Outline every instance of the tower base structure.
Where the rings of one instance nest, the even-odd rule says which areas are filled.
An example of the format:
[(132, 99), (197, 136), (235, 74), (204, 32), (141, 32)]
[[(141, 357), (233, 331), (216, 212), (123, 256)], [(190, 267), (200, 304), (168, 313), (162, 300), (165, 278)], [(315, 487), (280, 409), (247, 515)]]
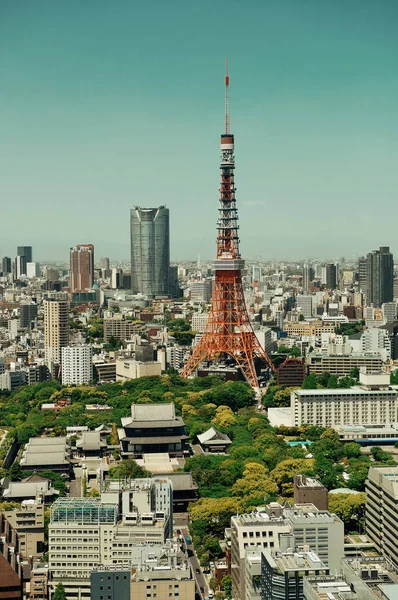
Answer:
[[(246, 307), (242, 282), (241, 271), (244, 261), (231, 261), (231, 266), (224, 261), (215, 261), (221, 263), (222, 269), (216, 268), (220, 265), (215, 264), (216, 270), (215, 281), (209, 318), (202, 336), (199, 342), (195, 347), (181, 374), (184, 378), (190, 376), (201, 362), (207, 360), (212, 362), (224, 354), (230, 356), (241, 370), (246, 380), (259, 395), (260, 392), (254, 359), (257, 357), (264, 360), (270, 368), (274, 369), (273, 365), (268, 356), (261, 346), (253, 330)], [(239, 267), (229, 269), (227, 267)]]

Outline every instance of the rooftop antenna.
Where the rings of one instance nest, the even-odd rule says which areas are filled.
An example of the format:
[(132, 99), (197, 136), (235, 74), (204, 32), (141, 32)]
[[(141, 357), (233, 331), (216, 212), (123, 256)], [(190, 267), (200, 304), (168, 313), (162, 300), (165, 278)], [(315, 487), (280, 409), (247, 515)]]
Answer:
[(225, 86), (225, 133), (228, 134), (230, 133), (230, 127), (229, 106), (229, 85), (228, 64), (228, 57), (226, 57), (226, 65)]

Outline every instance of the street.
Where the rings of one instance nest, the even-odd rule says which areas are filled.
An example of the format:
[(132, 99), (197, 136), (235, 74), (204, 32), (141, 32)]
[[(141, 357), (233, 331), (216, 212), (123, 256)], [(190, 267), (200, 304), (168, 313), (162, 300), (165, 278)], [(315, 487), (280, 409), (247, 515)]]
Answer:
[[(187, 552), (189, 562), (190, 562), (193, 575), (196, 583), (197, 593), (200, 596), (201, 600), (208, 596), (208, 587), (207, 582), (203, 573), (193, 545), (186, 543), (186, 537), (190, 535), (186, 522), (186, 525), (179, 527), (176, 523), (175, 527), (180, 529), (184, 539), (184, 546)], [(203, 594), (200, 589), (202, 587), (204, 590)], [(198, 569), (200, 572), (196, 573)]]

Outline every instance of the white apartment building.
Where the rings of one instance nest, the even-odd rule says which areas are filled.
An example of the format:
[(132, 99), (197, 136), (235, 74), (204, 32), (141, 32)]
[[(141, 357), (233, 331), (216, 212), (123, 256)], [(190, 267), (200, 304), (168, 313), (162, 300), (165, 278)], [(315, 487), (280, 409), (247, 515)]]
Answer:
[(62, 348), (68, 346), (69, 336), (69, 308), (68, 295), (63, 293), (51, 293), (44, 301), (44, 341), (45, 357), (46, 363), (60, 363), (62, 356)]
[(386, 362), (391, 359), (391, 341), (387, 330), (377, 327), (372, 327), (367, 329), (362, 333), (360, 342), (361, 342), (360, 352), (372, 353), (376, 354), (379, 353), (383, 361)]
[(304, 424), (315, 425), (323, 427), (334, 427), (345, 425), (389, 424), (398, 421), (398, 398), (396, 390), (366, 390), (359, 387), (344, 389), (295, 390), (291, 394), (291, 409), (294, 426), (300, 426)]
[(366, 484), (367, 499), (366, 508), (366, 532), (368, 536), (374, 544), (378, 551), (393, 562), (396, 568), (398, 567), (397, 527), (398, 513), (398, 471), (397, 467), (391, 466), (384, 466), (376, 467), (371, 466), (369, 470), (368, 477)]
[(208, 319), (209, 314), (207, 312), (199, 313), (201, 312), (197, 312), (192, 315), (192, 322), (191, 326), (192, 330), (196, 332), (203, 333)]
[(72, 347), (69, 346), (62, 348), (62, 385), (83, 385), (92, 382), (93, 378), (93, 369), (92, 358), (93, 352), (91, 346), (82, 346)]

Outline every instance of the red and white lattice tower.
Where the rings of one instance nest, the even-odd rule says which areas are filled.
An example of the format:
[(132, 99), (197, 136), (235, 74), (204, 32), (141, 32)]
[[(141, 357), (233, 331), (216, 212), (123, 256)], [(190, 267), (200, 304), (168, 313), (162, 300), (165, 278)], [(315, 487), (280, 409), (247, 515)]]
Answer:
[(244, 264), (239, 251), (238, 214), (236, 204), (234, 177), (235, 160), (234, 155), (234, 137), (229, 130), (229, 90), (228, 59), (225, 81), (225, 133), (221, 135), (221, 177), (219, 215), (217, 226), (217, 258), (214, 263), (215, 279), (210, 312), (204, 332), (181, 373), (183, 377), (188, 377), (203, 360), (212, 361), (223, 355), (227, 355), (234, 359), (249, 384), (258, 392), (259, 388), (254, 361), (256, 356), (264, 360), (273, 369), (272, 363), (255, 336), (246, 307), (242, 282), (242, 272)]

